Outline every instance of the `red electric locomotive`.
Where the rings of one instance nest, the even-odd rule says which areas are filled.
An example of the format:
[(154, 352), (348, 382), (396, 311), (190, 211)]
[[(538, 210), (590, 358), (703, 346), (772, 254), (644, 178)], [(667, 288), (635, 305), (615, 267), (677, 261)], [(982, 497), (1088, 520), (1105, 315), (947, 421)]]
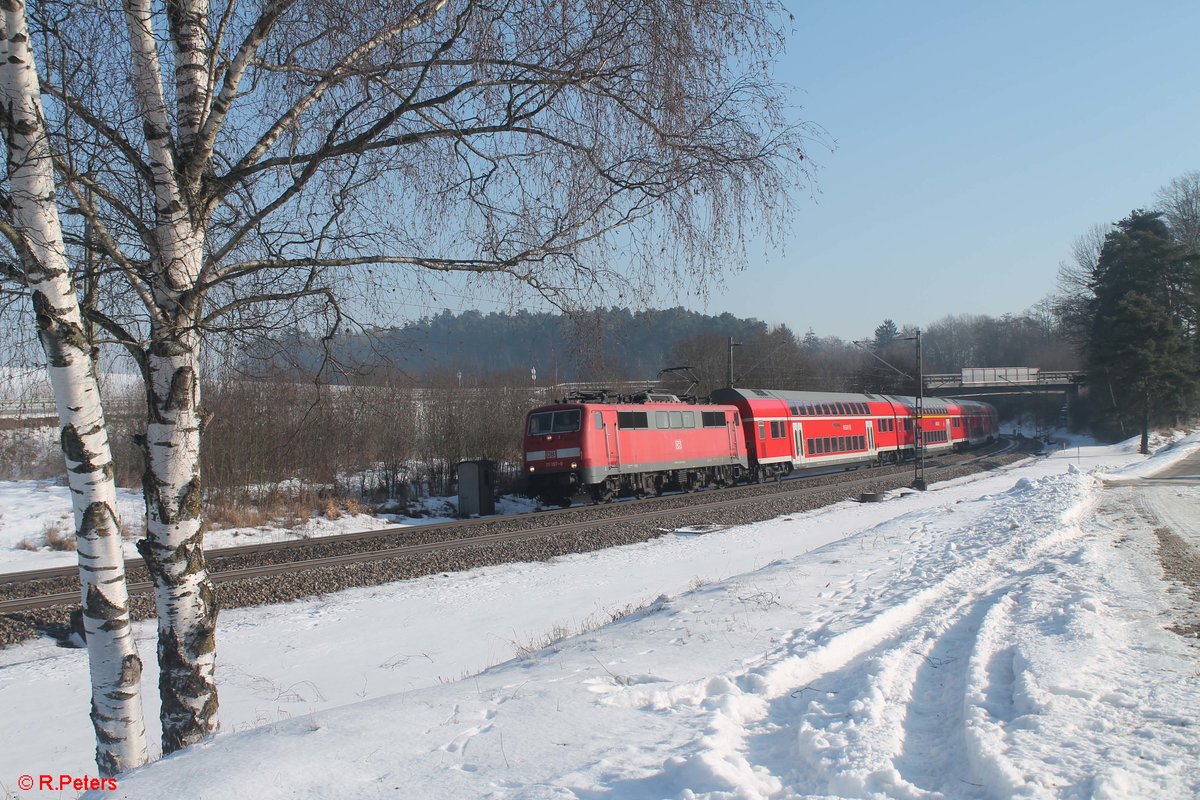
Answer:
[(671, 395), (646, 395), (630, 398), (610, 398), (605, 394), (572, 397), (562, 403), (536, 408), (528, 414), (524, 440), (524, 464), (531, 492), (547, 503), (569, 505), (576, 492), (586, 488), (595, 502), (606, 501), (619, 494), (660, 494), (671, 487), (688, 491), (708, 485), (730, 485), (742, 478), (749, 464), (739, 411), (732, 406), (688, 404)]

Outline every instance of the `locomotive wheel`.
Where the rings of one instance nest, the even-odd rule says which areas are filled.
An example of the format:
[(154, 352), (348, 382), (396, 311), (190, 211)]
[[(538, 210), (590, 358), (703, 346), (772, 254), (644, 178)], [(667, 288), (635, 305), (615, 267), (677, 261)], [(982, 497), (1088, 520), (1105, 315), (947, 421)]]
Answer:
[(599, 483), (588, 486), (594, 504), (611, 502), (617, 495), (620, 489), (620, 480), (610, 476)]

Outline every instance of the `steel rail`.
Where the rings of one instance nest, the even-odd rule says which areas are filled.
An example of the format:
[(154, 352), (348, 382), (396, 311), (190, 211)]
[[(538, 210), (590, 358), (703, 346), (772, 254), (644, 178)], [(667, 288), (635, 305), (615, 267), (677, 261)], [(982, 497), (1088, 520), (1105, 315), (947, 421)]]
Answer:
[[(598, 528), (615, 523), (626, 524), (699, 513), (705, 511), (807, 496), (826, 491), (847, 489), (875, 482), (886, 476), (872, 474), (831, 485), (808, 485), (767, 494), (693, 502), (685, 506), (638, 511), (609, 518), (568, 522), (531, 529), (505, 531), (461, 538), (411, 544), (373, 551), (360, 551), (257, 566), (213, 571), (211, 577), (214, 583), (221, 584), (369, 561), (389, 560), (496, 544), (522, 541)], [(0, 600), (0, 615), (80, 602), (80, 590)], [(58, 568), (0, 575), (0, 587), (41, 579), (69, 578), (77, 574), (77, 568)], [(298, 542), (288, 541), (210, 551), (210, 559), (220, 554), (242, 555), (261, 549), (277, 549), (279, 545), (295, 546)], [(347, 536), (357, 539), (397, 532), (413, 532), (413, 527), (401, 527), (335, 537), (322, 537), (322, 541), (347, 541)], [(419, 532), (442, 531), (481, 524), (479, 518), (416, 528)], [(939, 471), (1002, 455), (1014, 447), (1010, 442), (1007, 447), (952, 464), (938, 467)], [(130, 596), (147, 593), (154, 588), (149, 581), (140, 580), (128, 583)], [(545, 511), (502, 517), (505, 523), (530, 517), (545, 518)], [(130, 559), (126, 564), (142, 566), (141, 562)], [(312, 545), (314, 540), (301, 540), (300, 545)], [(488, 518), (482, 522), (496, 522), (497, 518)]]

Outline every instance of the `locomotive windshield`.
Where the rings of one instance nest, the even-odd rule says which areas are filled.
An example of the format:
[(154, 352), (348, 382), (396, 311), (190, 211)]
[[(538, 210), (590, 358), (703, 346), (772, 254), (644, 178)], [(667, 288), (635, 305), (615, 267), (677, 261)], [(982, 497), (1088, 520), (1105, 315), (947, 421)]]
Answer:
[(530, 415), (528, 431), (529, 435), (541, 435), (553, 433), (565, 433), (579, 431), (581, 422), (581, 411), (577, 409), (538, 413)]

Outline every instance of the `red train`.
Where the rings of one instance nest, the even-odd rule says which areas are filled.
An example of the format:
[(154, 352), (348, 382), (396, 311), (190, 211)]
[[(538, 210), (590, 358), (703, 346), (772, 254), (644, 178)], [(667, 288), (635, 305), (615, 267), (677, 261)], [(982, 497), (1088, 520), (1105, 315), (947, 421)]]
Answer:
[[(724, 388), (713, 393), (710, 404), (685, 403), (671, 395), (648, 394), (633, 398), (611, 398), (603, 394), (576, 397), (532, 410), (527, 417), (524, 445), (525, 467), (531, 491), (546, 502), (568, 505), (574, 495), (585, 488), (597, 502), (623, 494), (660, 494), (667, 489), (693, 490), (705, 486), (781, 477), (787, 474), (897, 462), (914, 454), (914, 398), (881, 395)], [(997, 412), (987, 403), (934, 398), (925, 400), (921, 426), (926, 452), (938, 452), (992, 441), (998, 430)]]

